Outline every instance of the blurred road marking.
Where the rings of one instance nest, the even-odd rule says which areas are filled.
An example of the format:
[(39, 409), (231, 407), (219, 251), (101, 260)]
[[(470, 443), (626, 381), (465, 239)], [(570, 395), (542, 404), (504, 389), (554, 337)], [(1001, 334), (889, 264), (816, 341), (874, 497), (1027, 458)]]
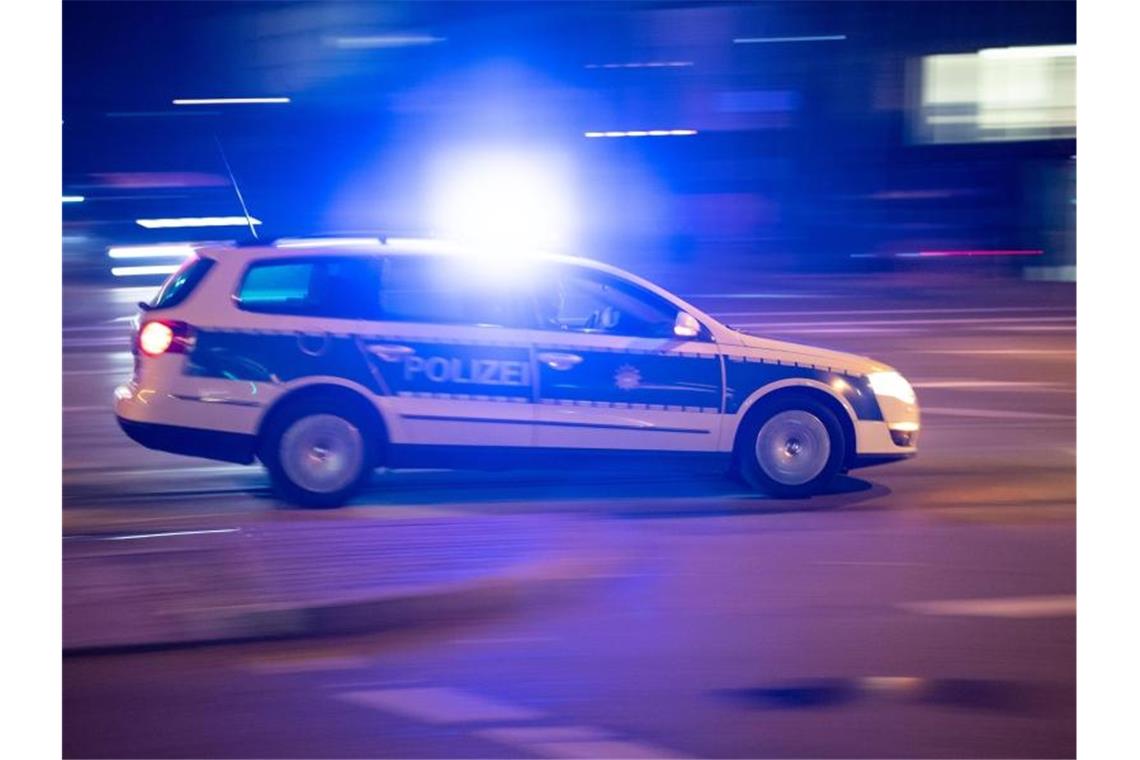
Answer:
[[(82, 375), (122, 375), (125, 377), (129, 375), (131, 371), (130, 365), (126, 365), (117, 368), (101, 369), (71, 370), (65, 370), (61, 373), (65, 376)], [(110, 404), (108, 406), (104, 408), (110, 408)]]
[(1067, 307), (983, 307), (979, 308), (931, 308), (909, 309), (888, 309), (828, 310), (780, 311), (710, 312), (715, 317), (768, 316), (791, 317), (825, 315), (860, 315), (905, 314), (1001, 313), (1028, 312), (1044, 313), (1061, 312), (1075, 316), (1074, 309)]
[(822, 560), (813, 562), (810, 564), (832, 566), (871, 566), (894, 567), (928, 566), (929, 563), (905, 561), (875, 561), (871, 560), (857, 561), (848, 561)]
[(1023, 618), (1067, 617), (1076, 615), (1076, 595), (1046, 595), (1020, 597), (981, 599), (944, 600), (910, 603), (906, 603), (898, 606), (909, 611), (924, 614), (934, 615)]
[(1076, 351), (1072, 349), (1020, 349), (1011, 348), (1007, 349), (917, 349), (915, 353), (953, 355), (988, 355), (1015, 356), (1019, 355), (1026, 356), (1063, 356), (1068, 357), (1076, 355)]
[(1047, 316), (1045, 317), (993, 317), (929, 319), (892, 319), (868, 320), (814, 321), (749, 322), (737, 324), (736, 327), (765, 327), (769, 328), (792, 327), (821, 327), (830, 325), (851, 327), (856, 326), (897, 326), (920, 325), (960, 325), (971, 324), (984, 325), (1014, 323), (1059, 322), (1075, 322), (1075, 316)]
[(85, 332), (110, 333), (129, 336), (130, 330), (125, 328), (120, 324), (115, 325), (107, 324), (98, 324), (96, 325), (76, 325), (66, 326), (62, 328), (62, 332), (66, 333), (73, 332)]
[(497, 637), (475, 638), (462, 638), (454, 639), (452, 643), (467, 645), (489, 645), (514, 644), (546, 643), (557, 640), (557, 637), (547, 636), (534, 636), (532, 637)]
[(1004, 525), (1067, 522), (1071, 523), (1075, 518), (1075, 502), (1064, 503), (1044, 503), (1036, 502), (1018, 505), (1012, 504), (985, 506), (961, 506), (924, 508), (924, 514), (948, 521)]
[(524, 744), (555, 742), (572, 742), (597, 740), (606, 738), (607, 734), (601, 730), (590, 726), (570, 725), (568, 726), (532, 726), (486, 729), (479, 731), (479, 735), (505, 743), (519, 745)]
[(1067, 384), (1059, 382), (979, 380), (966, 379), (962, 380), (946, 380), (912, 381), (911, 385), (918, 389), (965, 389), (988, 390), (1018, 390), (1035, 389), (1050, 392), (1057, 392), (1076, 393), (1075, 389)]
[(1071, 421), (1077, 418), (1073, 415), (1067, 415), (1044, 413), (988, 409), (972, 409), (929, 407), (922, 406), (921, 411), (922, 415), (969, 417), (992, 419), (1026, 419), (1049, 420), (1066, 420)]
[(107, 479), (115, 480), (142, 477), (166, 477), (170, 475), (261, 474), (261, 470), (244, 465), (217, 465), (189, 466), (172, 468), (132, 469), (104, 468), (64, 468), (63, 473), (66, 477), (80, 482), (88, 480), (97, 481)]
[(235, 516), (233, 509), (222, 512), (189, 512), (181, 511), (177, 514), (152, 515), (140, 513), (140, 511), (114, 510), (64, 509), (62, 513), (62, 527), (65, 539), (68, 535), (96, 532), (105, 532), (119, 525), (124, 529), (132, 527), (136, 529), (140, 526), (147, 523), (223, 518), (231, 522)]
[(378, 710), (400, 714), (433, 723), (457, 723), (503, 721), (528, 721), (539, 720), (545, 717), (541, 712), (496, 701), (463, 691), (444, 687), (425, 687), (351, 691), (336, 695), (337, 699)]
[(106, 338), (67, 338), (62, 341), (62, 349), (88, 347), (103, 347), (110, 348), (123, 346), (130, 337), (124, 334)]
[[(433, 723), (531, 722), (548, 719), (544, 713), (455, 689), (443, 687), (411, 687), (349, 691), (335, 695), (340, 700)], [(611, 733), (595, 727), (576, 725), (550, 726), (514, 726), (476, 730), (473, 735), (524, 750), (529, 754), (557, 758), (677, 758), (681, 755), (638, 742), (613, 737)]]
[(362, 669), (373, 663), (369, 658), (358, 656), (326, 656), (313, 657), (286, 657), (259, 659), (239, 666), (241, 670), (259, 674), (289, 674)]
[(106, 540), (132, 540), (153, 538), (176, 537), (211, 534), (224, 534), (240, 532), (241, 528), (225, 528), (221, 529), (211, 529), (180, 531), (171, 531), (155, 533), (139, 534), (132, 534), (107, 537)]
[(661, 749), (636, 742), (610, 738), (603, 731), (587, 726), (555, 726), (551, 727), (528, 727), (485, 729), (475, 732), (477, 736), (516, 747), (541, 756), (556, 758), (611, 758), (615, 760), (630, 758), (677, 758), (682, 756)]
[(833, 335), (837, 334), (882, 335), (916, 335), (920, 330), (913, 328), (873, 327), (838, 327), (834, 326), (818, 327), (801, 327), (761, 329), (761, 325), (750, 326), (746, 325), (733, 325), (734, 328), (739, 328), (754, 332), (762, 332), (766, 335), (809, 335), (818, 334)]
[(982, 330), (993, 332), (1001, 331), (1010, 332), (1075, 332), (1077, 328), (1075, 322), (1068, 325), (1008, 325), (988, 327), (981, 327)]

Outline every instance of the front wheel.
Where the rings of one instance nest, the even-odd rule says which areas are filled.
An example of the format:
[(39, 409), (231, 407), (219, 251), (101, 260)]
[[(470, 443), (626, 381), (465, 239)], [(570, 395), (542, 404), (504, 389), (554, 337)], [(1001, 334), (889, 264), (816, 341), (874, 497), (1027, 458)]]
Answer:
[(794, 397), (776, 400), (759, 409), (745, 422), (737, 452), (741, 476), (754, 488), (777, 497), (801, 498), (821, 492), (832, 482), (842, 466), (846, 444), (842, 427), (833, 412), (822, 404), (810, 398)]
[(366, 425), (330, 405), (307, 403), (288, 410), (270, 424), (263, 441), (262, 458), (277, 492), (288, 501), (307, 507), (325, 508), (339, 506), (360, 490), (372, 468), (372, 454)]

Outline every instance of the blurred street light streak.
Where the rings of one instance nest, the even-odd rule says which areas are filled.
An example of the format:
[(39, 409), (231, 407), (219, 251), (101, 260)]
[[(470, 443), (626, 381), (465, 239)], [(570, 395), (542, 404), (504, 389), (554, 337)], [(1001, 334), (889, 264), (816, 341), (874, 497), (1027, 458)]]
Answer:
[[(921, 251), (914, 255), (921, 257), (945, 257), (968, 256), (1031, 256), (1042, 255), (1043, 251), (1039, 249), (1019, 250), (1015, 250), (993, 249), (994, 250), (945, 250)], [(897, 254), (901, 256), (910, 254)]]
[(80, 203), (85, 201), (85, 196), (79, 195), (66, 195), (62, 196), (62, 203)]
[(849, 254), (849, 258), (877, 258), (896, 257), (907, 258), (981, 256), (1032, 256), (1043, 255), (1044, 251), (1040, 249), (979, 249), (975, 250), (941, 250), (889, 253), (855, 253)]
[(431, 45), (445, 42), (446, 38), (424, 35), (372, 35), (366, 36), (337, 37), (332, 39), (332, 44), (336, 47), (344, 49), (377, 49), (403, 47)]
[(590, 64), (586, 64), (584, 68), (591, 69), (625, 69), (648, 68), (671, 68), (690, 67), (695, 64), (691, 61), (665, 61), (663, 62), (645, 62), (623, 63)]
[(680, 129), (660, 130), (611, 131), (588, 131), (583, 134), (588, 138), (610, 138), (643, 137), (686, 136), (690, 136), (698, 134), (698, 130), (684, 129)]
[(243, 216), (228, 216), (224, 217), (197, 217), (173, 218), (135, 219), (136, 223), (140, 226), (149, 229), (236, 226), (258, 225), (262, 223), (260, 220), (252, 217), (248, 218)]
[(742, 38), (736, 38), (732, 41), (736, 44), (786, 43), (797, 42), (840, 41), (848, 39), (846, 35), (817, 35), (815, 36), (764, 37)]
[(196, 248), (190, 244), (159, 244), (155, 245), (131, 246), (112, 246), (107, 249), (108, 258), (117, 259), (148, 258), (185, 258), (194, 254)]
[(190, 99), (176, 99), (172, 100), (172, 105), (220, 105), (243, 104), (287, 104), (291, 102), (290, 97), (249, 97), (247, 98), (212, 98)]
[(119, 267), (111, 267), (112, 276), (119, 277), (170, 274), (174, 272), (179, 268), (180, 264), (173, 264), (171, 265), (131, 266)]
[(981, 49), (977, 54), (984, 58), (1003, 58), (1007, 59), (1020, 58), (1028, 59), (1037, 58), (1076, 57), (1076, 45), (1056, 45), (1054, 46), (1028, 46)]

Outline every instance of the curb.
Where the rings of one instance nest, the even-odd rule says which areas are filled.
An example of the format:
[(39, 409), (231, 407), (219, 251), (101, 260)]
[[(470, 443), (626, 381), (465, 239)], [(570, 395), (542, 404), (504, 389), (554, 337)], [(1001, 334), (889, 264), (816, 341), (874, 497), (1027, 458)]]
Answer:
[(584, 555), (547, 558), (521, 563), (501, 573), (465, 581), (388, 590), (378, 595), (296, 606), (286, 605), (232, 608), (213, 608), (189, 625), (190, 630), (180, 637), (123, 644), (64, 646), (64, 657), (122, 654), (259, 641), (358, 634), (432, 627), (453, 623), (476, 616), (499, 615), (523, 604), (547, 604), (580, 589), (590, 582), (613, 577), (621, 558), (612, 553), (596, 552)]

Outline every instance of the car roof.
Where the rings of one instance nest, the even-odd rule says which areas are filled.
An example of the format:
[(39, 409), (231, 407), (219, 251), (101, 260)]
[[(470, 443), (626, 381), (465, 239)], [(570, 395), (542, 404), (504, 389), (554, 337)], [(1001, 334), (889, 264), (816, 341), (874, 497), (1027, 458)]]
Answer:
[[(233, 260), (248, 262), (260, 259), (331, 257), (348, 255), (405, 256), (478, 256), (472, 247), (447, 241), (424, 238), (377, 238), (287, 238), (253, 244), (227, 244), (202, 246), (196, 249), (199, 255), (207, 258)], [(630, 273), (596, 260), (560, 254), (543, 252), (527, 255), (530, 261), (578, 265), (629, 278)]]

